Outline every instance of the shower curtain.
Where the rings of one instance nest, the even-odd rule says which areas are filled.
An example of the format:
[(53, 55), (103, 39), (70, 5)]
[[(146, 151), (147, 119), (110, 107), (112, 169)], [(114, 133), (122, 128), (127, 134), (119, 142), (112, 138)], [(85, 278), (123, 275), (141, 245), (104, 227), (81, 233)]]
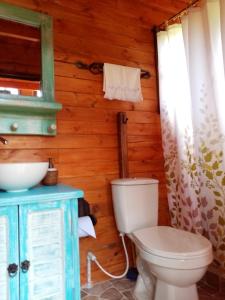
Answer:
[(161, 116), (162, 133), (169, 204), (172, 226), (204, 235), (212, 242), (216, 260), (221, 267), (225, 268), (225, 0), (208, 0), (199, 8), (193, 8), (189, 10), (187, 15), (181, 18), (181, 23), (169, 26), (166, 31), (162, 31), (157, 34), (159, 69), (160, 108)]

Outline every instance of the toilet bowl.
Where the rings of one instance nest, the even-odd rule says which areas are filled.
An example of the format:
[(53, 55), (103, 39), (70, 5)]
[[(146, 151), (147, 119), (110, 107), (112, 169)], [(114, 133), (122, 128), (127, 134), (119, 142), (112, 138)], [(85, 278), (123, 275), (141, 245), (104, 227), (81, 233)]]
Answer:
[(117, 179), (112, 181), (112, 192), (113, 204), (117, 227), (120, 232), (126, 234), (134, 242), (137, 252), (137, 266), (139, 274), (135, 288), (134, 295), (137, 300), (198, 300), (196, 283), (202, 278), (213, 258), (212, 253), (212, 244), (203, 236), (167, 226), (157, 226), (158, 218), (158, 180), (147, 178), (126, 178), (124, 179)]
[[(139, 270), (140, 278), (137, 283), (137, 287), (135, 290), (135, 297), (139, 300), (151, 299), (158, 300), (198, 300), (196, 284), (203, 276), (207, 270), (207, 266), (212, 262), (212, 247), (210, 242), (205, 238), (199, 235), (165, 226), (156, 226), (138, 230), (128, 235), (135, 244), (137, 251), (137, 256), (139, 261), (137, 264)], [(149, 280), (145, 277), (153, 276), (155, 280), (151, 279), (151, 287), (149, 287)]]

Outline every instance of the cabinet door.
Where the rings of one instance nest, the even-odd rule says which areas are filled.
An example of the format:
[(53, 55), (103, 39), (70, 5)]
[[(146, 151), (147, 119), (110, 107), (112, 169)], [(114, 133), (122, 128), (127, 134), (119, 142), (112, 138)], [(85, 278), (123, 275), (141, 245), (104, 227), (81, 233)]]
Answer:
[(8, 208), (2, 207), (4, 208), (0, 208), (0, 300), (19, 300), (19, 279), (18, 272), (13, 272), (9, 274), (7, 268), (8, 270), (9, 265), (15, 264), (17, 267), (18, 265), (18, 208), (16, 207), (6, 207)]
[(20, 299), (27, 300), (73, 300), (73, 276), (74, 278), (73, 264), (70, 263), (72, 255), (72, 235), (71, 224), (70, 201), (56, 201), (51, 203), (24, 205), (20, 206), (19, 210), (20, 230), (20, 261), (21, 267), (23, 262), (30, 262), (29, 270), (21, 269), (20, 278)]

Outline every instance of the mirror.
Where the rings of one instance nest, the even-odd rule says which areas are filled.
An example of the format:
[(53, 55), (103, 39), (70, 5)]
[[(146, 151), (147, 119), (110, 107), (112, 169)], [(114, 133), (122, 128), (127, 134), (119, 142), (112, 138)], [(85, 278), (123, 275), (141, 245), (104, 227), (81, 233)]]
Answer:
[(52, 34), (52, 18), (47, 15), (5, 3), (0, 3), (0, 106), (0, 133), (9, 134), (25, 134), (56, 135), (56, 124), (55, 122), (56, 112), (61, 109), (61, 104), (55, 102), (54, 95), (54, 66)]
[(40, 28), (34, 27), (8, 20), (0, 19), (0, 45), (1, 43), (0, 52), (0, 94), (9, 94), (27, 96), (34, 96), (41, 97), (41, 35)]
[(5, 93), (9, 94), (11, 93), (19, 95), (28, 95), (33, 96), (36, 91), (40, 91), (41, 83), (41, 52), (40, 29), (11, 21), (0, 19), (0, 45), (1, 43), (0, 52), (0, 94)]

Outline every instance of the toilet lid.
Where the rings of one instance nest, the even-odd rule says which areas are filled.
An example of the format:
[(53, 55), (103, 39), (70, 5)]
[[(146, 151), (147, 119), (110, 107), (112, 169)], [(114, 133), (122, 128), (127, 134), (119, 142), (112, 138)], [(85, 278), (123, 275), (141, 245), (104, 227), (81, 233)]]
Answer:
[(158, 226), (154, 227), (150, 227), (142, 229), (135, 231), (132, 235), (136, 244), (140, 247), (145, 251), (152, 254), (168, 258), (180, 259), (185, 258), (190, 258), (194, 256), (198, 256), (206, 254), (211, 252), (212, 248), (211, 244), (205, 237), (196, 234), (166, 226)]

